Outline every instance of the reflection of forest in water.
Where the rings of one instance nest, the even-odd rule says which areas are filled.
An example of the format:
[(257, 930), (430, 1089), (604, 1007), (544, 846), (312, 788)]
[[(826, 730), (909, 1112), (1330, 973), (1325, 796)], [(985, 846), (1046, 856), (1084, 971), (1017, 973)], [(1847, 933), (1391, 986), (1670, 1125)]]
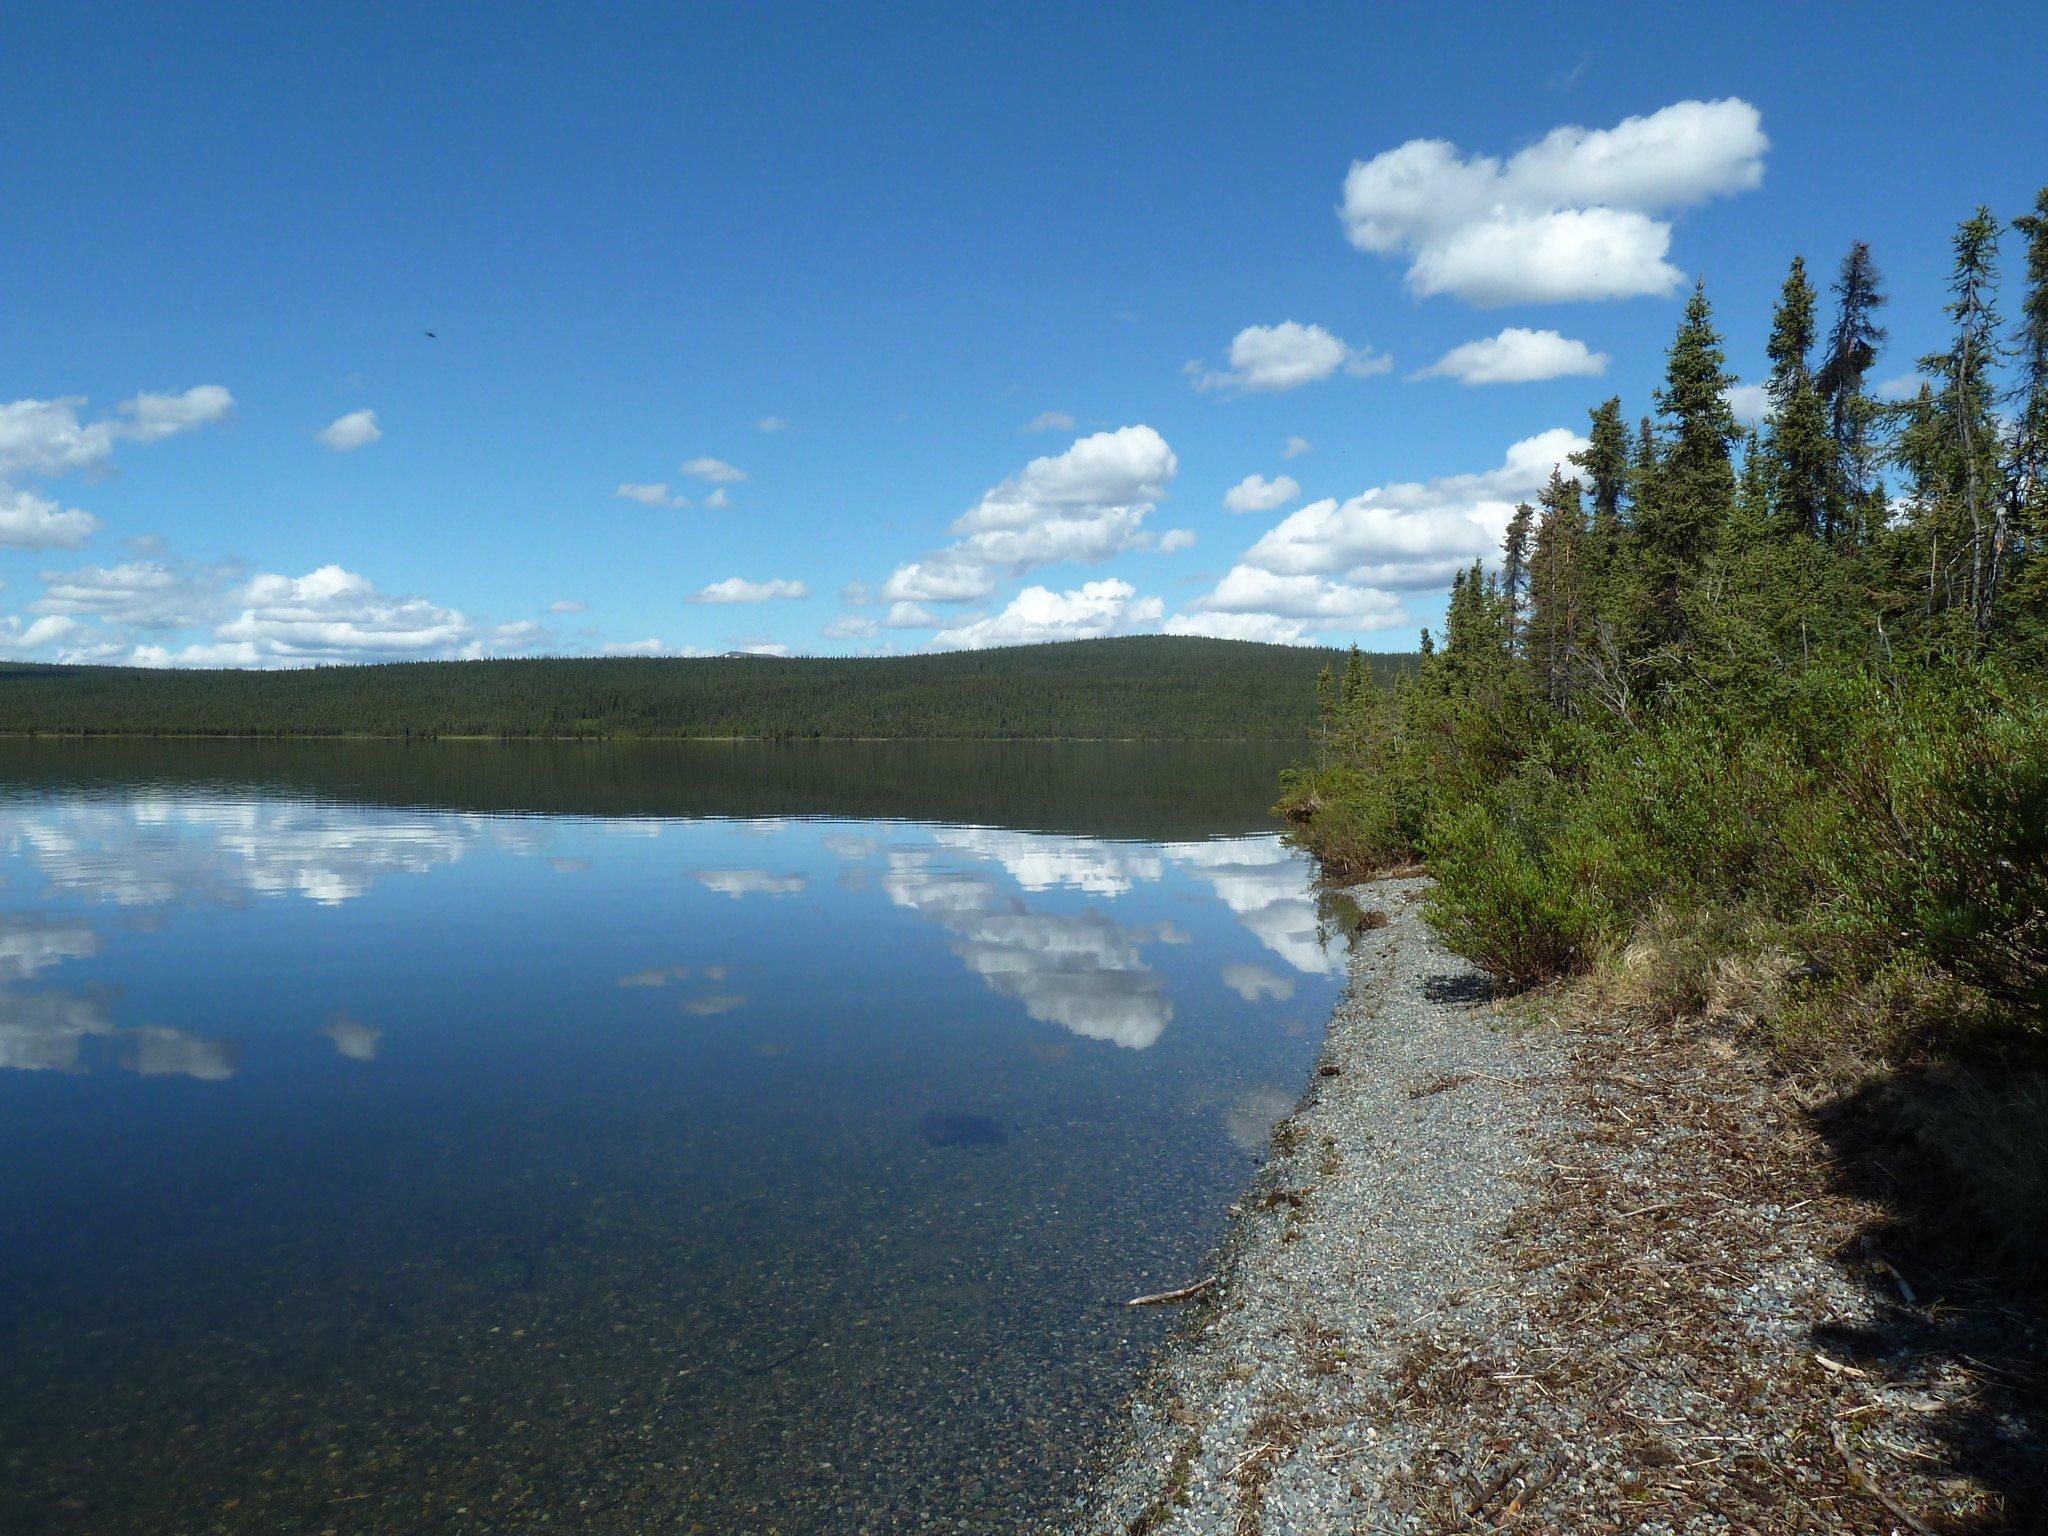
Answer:
[(1269, 830), (1279, 771), (1300, 759), (1307, 747), (1290, 743), (682, 742), (604, 743), (176, 740), (0, 738), (0, 795), (129, 793), (152, 785), (239, 795), (283, 794), (363, 803), (511, 813), (687, 817), (815, 816), (965, 823), (1125, 838), (1170, 839)]

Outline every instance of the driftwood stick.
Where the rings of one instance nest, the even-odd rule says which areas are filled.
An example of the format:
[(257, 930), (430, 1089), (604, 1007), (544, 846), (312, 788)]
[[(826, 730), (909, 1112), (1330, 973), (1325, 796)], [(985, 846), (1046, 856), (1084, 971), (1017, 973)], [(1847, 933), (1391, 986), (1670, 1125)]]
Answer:
[(1894, 1517), (1919, 1536), (1936, 1536), (1931, 1529), (1888, 1495), (1852, 1454), (1840, 1423), (1830, 1426), (1831, 1437), (1848, 1471), (1852, 1486), (1878, 1502)]
[(1125, 1304), (1132, 1307), (1167, 1304), (1193, 1298), (1205, 1291), (1214, 1284), (1215, 1277), (1211, 1276), (1186, 1286), (1157, 1293), (1139, 1296), (1131, 1299)]

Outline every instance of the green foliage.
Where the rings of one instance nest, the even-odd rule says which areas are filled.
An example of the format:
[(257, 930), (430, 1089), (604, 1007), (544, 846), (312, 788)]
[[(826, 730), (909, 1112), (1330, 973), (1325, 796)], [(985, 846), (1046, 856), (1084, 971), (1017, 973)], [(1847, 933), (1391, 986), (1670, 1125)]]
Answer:
[(1902, 947), (2022, 1014), (2048, 1018), (2048, 702), (2039, 697), (2038, 680), (1971, 675), (1969, 687), (1924, 683), (1905, 701), (1878, 698), (1832, 755), (1828, 785), (1844, 807), (1817, 848), (1816, 870), (1837, 895), (1837, 938), (1860, 944), (1867, 958)]
[[(1333, 658), (1330, 651), (1188, 637), (1145, 636), (897, 658), (559, 658), (332, 667), (272, 673), (230, 670), (167, 672), (128, 668), (0, 666), (0, 732), (19, 734), (608, 738), (645, 736), (721, 738), (1303, 739), (1315, 728), (1315, 675)], [(1374, 656), (1355, 664), (1383, 684), (1414, 664), (1408, 658)]]
[[(2027, 294), (2011, 341), (1996, 320), (1997, 223), (1982, 209), (1958, 231), (1946, 348), (1920, 364), (1931, 381), (1917, 400), (1881, 413), (1862, 393), (1883, 336), (1876, 268), (1861, 244), (1844, 263), (1837, 320), (1815, 370), (1816, 294), (1795, 261), (1772, 322), (1769, 418), (1760, 434), (1738, 433), (1727, 414), (1721, 343), (1702, 291), (1686, 307), (1657, 409), (1628, 447), (1618, 400), (1596, 409), (1580, 484), (1554, 478), (1535, 515), (1510, 522), (1502, 589), (1476, 565), (1454, 584), (1442, 648), (1425, 652), (1419, 675), (1367, 704), (1338, 703), (1319, 762), (1291, 779), (1286, 804), (1307, 843), (1353, 873), (1422, 857), (1436, 878), (1428, 916), (1455, 946), (1504, 979), (1523, 985), (1658, 954), (1655, 1005), (1703, 1008), (1732, 993), (1800, 1048), (1911, 1056), (2048, 1045), (2048, 590), (2041, 467), (2048, 462), (2048, 191), (2017, 228), (2028, 243)], [(1903, 494), (1894, 499), (1875, 476), (1881, 465), (1900, 471)]]

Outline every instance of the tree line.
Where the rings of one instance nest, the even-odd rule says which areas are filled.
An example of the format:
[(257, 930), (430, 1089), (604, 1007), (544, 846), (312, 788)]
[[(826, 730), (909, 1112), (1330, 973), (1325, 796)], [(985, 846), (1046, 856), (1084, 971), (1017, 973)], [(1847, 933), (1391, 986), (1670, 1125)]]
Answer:
[[(1389, 692), (1352, 669), (1323, 681), (1321, 746), (1312, 765), (1288, 777), (1282, 806), (1329, 865), (1355, 874), (1425, 858), (1436, 876), (1431, 918), (1455, 945), (1513, 982), (1650, 964), (1664, 1002), (1695, 1007), (1731, 975), (1751, 976), (1783, 1044), (1902, 1058), (2042, 1039), (2048, 994), (2048, 189), (2009, 226), (1981, 207), (1955, 231), (1942, 347), (1918, 359), (1910, 394), (1882, 399), (1872, 385), (1888, 339), (1885, 282), (1867, 244), (1847, 251), (1824, 299), (1802, 259), (1792, 260), (1771, 320), (1764, 420), (1745, 429), (1729, 406), (1732, 378), (1704, 285), (1691, 294), (1650, 409), (1631, 424), (1619, 397), (1593, 408), (1586, 447), (1509, 521), (1498, 561), (1457, 576), (1440, 638), (1425, 634), (1420, 675)], [(2000, 264), (2018, 250), (2017, 303), (2002, 317)]]
[[(225, 669), (185, 671), (14, 664), (0, 666), (0, 733), (35, 735), (616, 738), (1262, 739), (1304, 741), (1315, 727), (1313, 682), (1329, 651), (1189, 637), (1140, 636), (923, 656), (864, 658), (550, 658), (320, 667), (280, 673)], [(1385, 682), (1415, 663), (1412, 657), (1377, 657), (1369, 664)]]

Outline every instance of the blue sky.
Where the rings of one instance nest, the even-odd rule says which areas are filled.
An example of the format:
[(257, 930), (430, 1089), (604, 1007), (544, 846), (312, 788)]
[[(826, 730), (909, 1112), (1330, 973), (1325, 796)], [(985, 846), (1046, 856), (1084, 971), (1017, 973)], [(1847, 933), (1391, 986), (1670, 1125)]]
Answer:
[(1771, 301), (1795, 250), (1827, 278), (1852, 238), (1870, 239), (1893, 295), (1888, 380), (1936, 341), (1948, 233), (1980, 201), (2011, 218), (2048, 178), (2048, 12), (2037, 6), (1410, 7), (64, 6), (24, 3), (0, 18), (0, 209), (0, 649), (17, 657), (226, 664), (620, 649), (864, 652), (1158, 629), (1407, 648), (1440, 615), (1448, 569), (1482, 548), (1608, 393), (1644, 411), (1690, 278), (1705, 276), (1737, 370), (1755, 379)]

